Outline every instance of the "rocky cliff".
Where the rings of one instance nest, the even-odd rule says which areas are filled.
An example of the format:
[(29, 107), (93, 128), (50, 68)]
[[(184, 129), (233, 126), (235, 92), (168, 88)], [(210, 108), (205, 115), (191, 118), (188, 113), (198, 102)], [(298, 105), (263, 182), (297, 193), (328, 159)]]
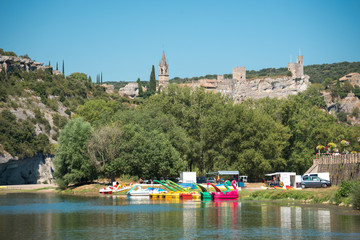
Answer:
[(39, 69), (44, 70), (48, 69), (52, 71), (52, 67), (50, 66), (44, 66), (43, 67), (44, 63), (34, 61), (29, 58), (10, 56), (1, 56), (0, 54), (0, 72), (3, 71), (10, 71), (14, 68), (17, 68), (21, 70), (30, 71), (37, 70)]
[(290, 95), (294, 95), (300, 92), (305, 91), (310, 84), (309, 80), (309, 76), (305, 75), (300, 78), (295, 78), (288, 76), (270, 77), (251, 79), (239, 82), (239, 86), (237, 86), (237, 102), (241, 102), (249, 98), (258, 99), (266, 97), (273, 98), (285, 98)]
[(13, 158), (10, 154), (6, 153), (0, 154), (0, 185), (26, 184), (49, 183), (54, 183), (54, 176), (53, 178), (54, 166), (52, 161), (54, 156), (46, 156), (39, 154), (31, 158), (25, 158), (21, 159)]

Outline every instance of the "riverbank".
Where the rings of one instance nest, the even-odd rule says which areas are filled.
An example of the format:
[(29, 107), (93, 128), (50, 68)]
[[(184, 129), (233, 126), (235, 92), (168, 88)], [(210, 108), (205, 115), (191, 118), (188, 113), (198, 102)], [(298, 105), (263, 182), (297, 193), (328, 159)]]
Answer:
[[(301, 190), (266, 189), (262, 188), (262, 183), (247, 183), (245, 188), (239, 191), (239, 199), (248, 200), (267, 200), (272, 201), (276, 200), (283, 201), (298, 201), (302, 203), (312, 203), (333, 204), (335, 205), (352, 207), (349, 198), (338, 199), (334, 198), (339, 188), (335, 186), (328, 188), (316, 188)], [(63, 194), (80, 195), (94, 196), (99, 195), (99, 190), (107, 185), (97, 183), (92, 184), (78, 185), (71, 186), (64, 190), (59, 190), (55, 184), (38, 184), (18, 185), (0, 186), (0, 194), (19, 192), (29, 192), (44, 193), (51, 192)], [(118, 193), (113, 193), (113, 195), (126, 195), (126, 191)], [(144, 188), (152, 185), (143, 184)], [(201, 190), (192, 190), (196, 192)]]
[(57, 192), (57, 185), (55, 184), (26, 184), (22, 185), (12, 185), (0, 186), (0, 194), (3, 194), (13, 192), (37, 192), (41, 193), (42, 192)]

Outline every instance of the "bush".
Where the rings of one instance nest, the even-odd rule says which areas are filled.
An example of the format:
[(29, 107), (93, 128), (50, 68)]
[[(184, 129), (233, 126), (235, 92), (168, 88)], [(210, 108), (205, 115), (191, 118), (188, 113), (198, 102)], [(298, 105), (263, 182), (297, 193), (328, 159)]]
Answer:
[(338, 113), (337, 116), (338, 120), (345, 123), (346, 121), (347, 123), (347, 114), (344, 112), (342, 111)]
[(63, 116), (61, 116), (61, 115), (57, 113), (52, 116), (54, 125), (59, 128), (62, 129), (67, 123), (67, 118)]
[(353, 185), (351, 189), (351, 199), (353, 206), (354, 209), (360, 209), (360, 181), (355, 181), (357, 182), (353, 182)]
[(353, 184), (353, 182), (349, 181), (344, 181), (346, 180), (342, 181), (340, 186), (336, 194), (336, 198), (340, 199), (341, 198), (348, 197), (350, 195)]
[(71, 111), (68, 109), (66, 109), (65, 112), (67, 115), (71, 116)]

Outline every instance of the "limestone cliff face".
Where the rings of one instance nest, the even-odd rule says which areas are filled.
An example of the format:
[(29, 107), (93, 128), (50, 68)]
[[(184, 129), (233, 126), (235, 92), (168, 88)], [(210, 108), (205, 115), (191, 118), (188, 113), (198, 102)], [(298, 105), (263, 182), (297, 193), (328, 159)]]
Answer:
[(31, 158), (24, 158), (22, 159), (12, 158), (11, 155), (5, 152), (6, 153), (0, 154), (0, 185), (28, 184), (47, 183), (53, 183), (54, 179), (53, 175), (54, 169), (53, 161), (53, 156), (45, 156), (40, 154)]
[(353, 109), (357, 107), (360, 109), (360, 102), (359, 98), (358, 98), (353, 94), (355, 93), (348, 93), (348, 94), (345, 98), (340, 100), (340, 106), (343, 111), (349, 114), (352, 113)]
[(300, 92), (305, 91), (310, 84), (309, 80), (309, 76), (305, 75), (302, 77), (297, 79), (292, 77), (287, 76), (283, 76), (274, 78), (268, 77), (257, 79), (252, 79), (243, 81), (239, 81), (235, 91), (237, 91), (235, 94), (237, 102), (241, 102), (249, 98), (258, 99), (266, 97), (273, 98), (285, 98), (290, 95), (294, 95)]
[(333, 99), (330, 92), (324, 91), (322, 91), (322, 95), (324, 96), (324, 100), (326, 104), (328, 112), (334, 114), (334, 115), (342, 111), (349, 115), (347, 117), (349, 122), (354, 125), (360, 125), (360, 118), (358, 117), (353, 117), (349, 116), (354, 110), (356, 108), (360, 109), (360, 99), (350, 92), (346, 97), (342, 99), (336, 98)]
[(107, 94), (112, 95), (110, 94), (114, 94), (115, 91), (114, 86), (115, 85), (107, 84), (102, 84), (101, 86), (105, 88)]
[[(28, 58), (21, 57), (7, 56), (1, 56), (0, 54), (0, 72), (4, 70), (5, 72), (9, 70), (11, 70), (16, 67), (17, 68), (23, 70), (29, 71), (41, 69), (41, 70), (45, 70), (50, 69), (48, 70), (52, 71), (52, 67), (50, 66), (44, 66), (43, 67), (44, 63), (34, 61)], [(59, 74), (59, 71), (57, 71), (56, 74)]]

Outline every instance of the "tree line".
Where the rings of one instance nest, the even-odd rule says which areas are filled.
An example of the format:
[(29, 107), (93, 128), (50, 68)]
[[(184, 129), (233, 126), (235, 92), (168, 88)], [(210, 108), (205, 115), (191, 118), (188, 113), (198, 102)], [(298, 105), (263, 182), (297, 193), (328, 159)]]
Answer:
[(360, 147), (357, 141), (360, 131), (359, 127), (346, 125), (338, 122), (336, 118), (322, 109), (323, 99), (317, 90), (310, 87), (307, 91), (285, 99), (271, 99), (249, 100), (239, 104), (234, 104), (231, 99), (219, 94), (209, 93), (200, 88), (195, 90), (170, 85), (167, 89), (144, 100), (142, 104), (134, 108), (115, 101), (91, 100), (78, 108), (76, 118), (70, 121), (60, 133), (58, 150), (55, 157), (57, 179), (65, 186), (72, 183), (88, 181), (100, 177), (114, 178), (125, 174), (142, 178), (167, 177), (171, 178), (178, 177), (180, 170), (197, 171), (198, 175), (217, 170), (236, 170), (254, 180), (260, 180), (265, 173), (277, 171), (294, 171), (302, 175), (311, 165), (316, 152), (316, 146), (330, 142), (339, 142), (343, 139), (348, 139), (352, 143), (351, 150), (359, 151)]

